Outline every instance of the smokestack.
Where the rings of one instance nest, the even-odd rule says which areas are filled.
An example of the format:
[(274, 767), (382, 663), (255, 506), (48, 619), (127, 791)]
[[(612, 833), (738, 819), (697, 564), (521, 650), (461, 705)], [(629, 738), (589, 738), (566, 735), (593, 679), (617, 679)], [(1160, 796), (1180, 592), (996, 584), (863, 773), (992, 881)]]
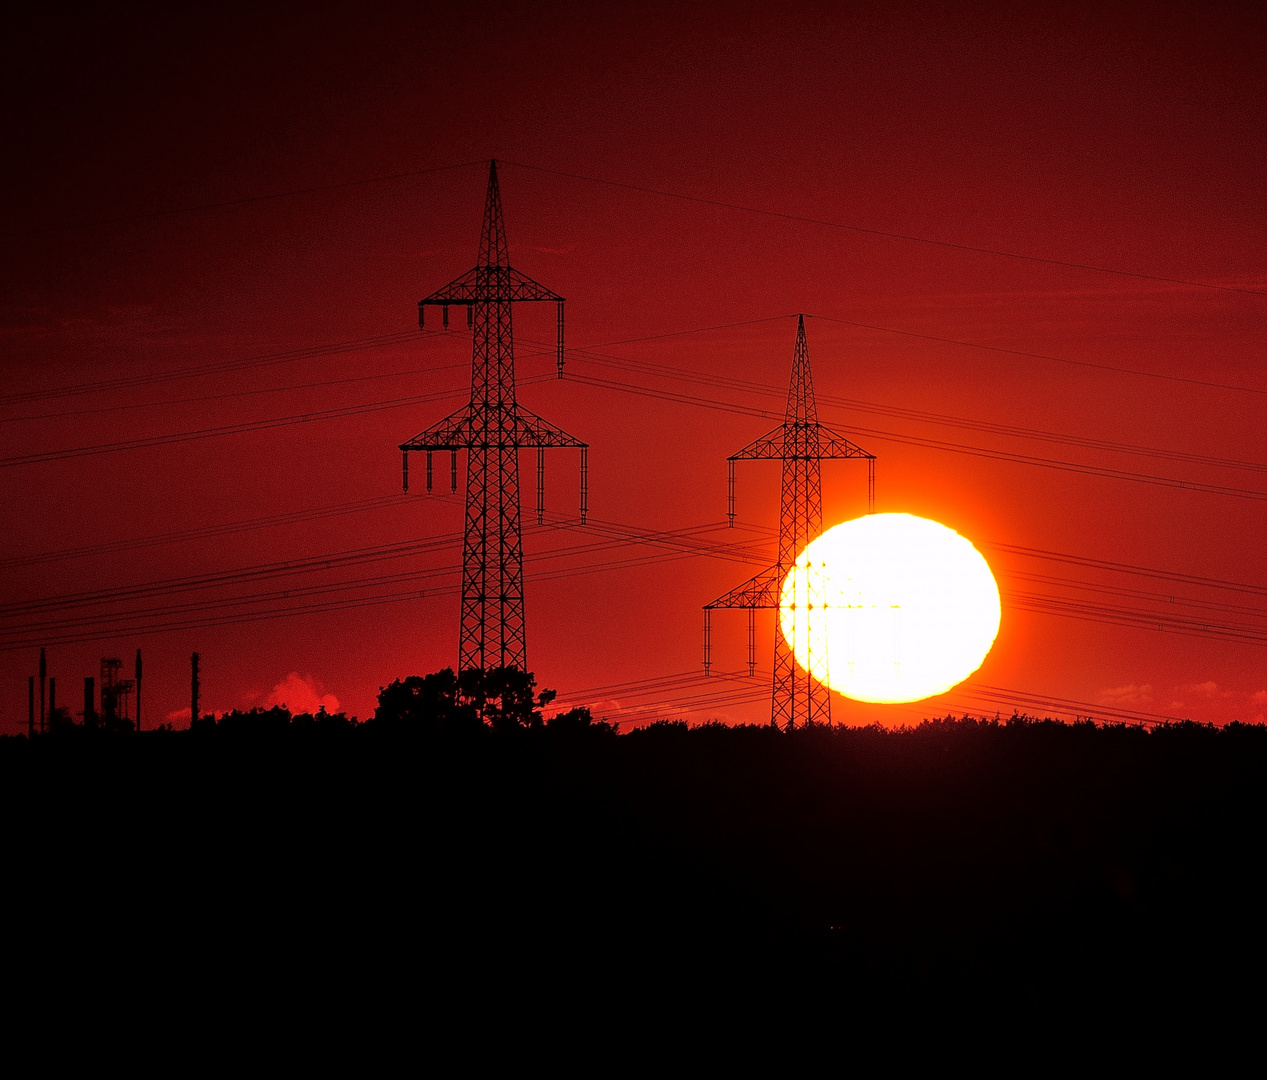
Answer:
[(135, 718), (136, 730), (139, 734), (141, 727), (142, 676), (142, 661), (141, 650), (138, 648), (136, 652), (135, 667), (134, 672), (136, 691), (136, 716)]
[(200, 689), (199, 674), (199, 654), (195, 651), (191, 657), (191, 728), (199, 721), (199, 693)]
[(33, 738), (35, 731), (35, 676), (28, 676), (28, 738)]
[(96, 726), (95, 709), (95, 681), (93, 677), (84, 677), (84, 728), (92, 728)]
[(46, 727), (45, 695), (46, 689), (47, 669), (45, 647), (40, 649), (39, 667), (40, 689), (39, 731), (44, 734)]

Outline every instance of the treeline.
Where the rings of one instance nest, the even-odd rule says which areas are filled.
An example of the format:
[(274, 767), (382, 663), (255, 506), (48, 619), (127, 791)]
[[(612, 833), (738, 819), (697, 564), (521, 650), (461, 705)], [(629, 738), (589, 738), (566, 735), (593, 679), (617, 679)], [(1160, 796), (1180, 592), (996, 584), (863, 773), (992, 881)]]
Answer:
[(384, 686), (371, 719), (272, 710), (227, 714), (189, 733), (4, 741), (0, 746), (0, 804), (6, 816), (12, 926), (55, 912), (59, 928), (134, 924), (115, 910), (151, 912), (166, 936), (213, 965), (267, 928), (269, 956), (280, 949), (297, 971), (310, 962), (388, 965), (354, 977), (359, 986), (409, 970), (457, 988), (476, 976), (497, 980), (549, 970), (585, 986), (614, 972), (650, 978), (678, 993), (682, 977), (801, 988), (849, 1004), (883, 1001), (910, 1010), (976, 994), (992, 1008), (1093, 994), (1117, 1008), (1226, 984), (1267, 958), (1262, 836), (1267, 835), (1267, 729), (1253, 725), (1133, 727), (1016, 717), (930, 719), (910, 729), (689, 726), (672, 718), (622, 734), (580, 709), (557, 713), (530, 677), (463, 679), (444, 671)]
[[(435, 673), (399, 679), (380, 689), (376, 710), (365, 722), (341, 712), (292, 713), (286, 705), (203, 714), (188, 729), (201, 737), (216, 732), (237, 737), (264, 737), (311, 732), (332, 733), (361, 729), (370, 732), (439, 737), (471, 738), (482, 735), (543, 730), (566, 732), (588, 730), (596, 734), (615, 735), (617, 726), (593, 718), (589, 707), (578, 707), (546, 716), (545, 711), (558, 695), (554, 690), (537, 691), (535, 674), (504, 667), (488, 671), (470, 670), (458, 675), (448, 668)], [(108, 725), (79, 723), (69, 711), (59, 708), (50, 713), (50, 734), (64, 736), (77, 732), (93, 735), (121, 735), (134, 733), (130, 720)], [(151, 729), (151, 733), (175, 734), (171, 723)]]
[[(239, 737), (279, 735), (285, 733), (361, 731), (440, 738), (465, 739), (530, 732), (570, 733), (584, 731), (603, 737), (617, 735), (620, 724), (594, 718), (590, 707), (582, 706), (546, 715), (558, 692), (537, 689), (535, 674), (512, 668), (456, 673), (450, 667), (424, 676), (410, 676), (380, 688), (374, 713), (364, 721), (341, 712), (292, 713), (286, 705), (204, 714), (189, 729), (198, 734), (222, 733)], [(1245, 739), (1248, 731), (1267, 731), (1263, 726), (1234, 721), (1222, 727), (1188, 721), (1147, 726), (1087, 718), (1071, 724), (1014, 712), (1010, 717), (929, 717), (917, 725), (888, 730), (876, 725), (861, 729), (843, 725), (813, 731), (817, 738), (828, 732), (838, 739), (870, 741), (876, 739), (915, 741), (994, 730), (1039, 727), (1080, 733), (1070, 737), (1085, 740), (1090, 732), (1103, 732), (1102, 741), (1120, 742), (1156, 734), (1164, 738), (1203, 739), (1222, 731), (1228, 739)], [(768, 725), (729, 725), (713, 721), (689, 725), (682, 719), (664, 718), (627, 729), (626, 735), (650, 732), (682, 734), (688, 730), (703, 731), (765, 729)], [(51, 711), (50, 733), (62, 735), (82, 727), (66, 709)], [(91, 730), (104, 734), (132, 734), (133, 728), (127, 720), (110, 730), (99, 726)], [(167, 723), (151, 731), (175, 734), (173, 726)]]

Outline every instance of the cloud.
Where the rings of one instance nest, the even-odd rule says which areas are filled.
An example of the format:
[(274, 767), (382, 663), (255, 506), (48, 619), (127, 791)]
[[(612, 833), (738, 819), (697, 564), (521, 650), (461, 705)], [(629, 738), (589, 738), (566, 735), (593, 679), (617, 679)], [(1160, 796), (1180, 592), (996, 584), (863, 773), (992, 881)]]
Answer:
[(1152, 703), (1152, 684), (1135, 685), (1129, 684), (1123, 686), (1101, 690), (1097, 696), (1098, 705), (1117, 706)]
[(1267, 705), (1267, 690), (1260, 690), (1252, 695), (1250, 700), (1255, 704), (1260, 704)]
[(311, 675), (300, 676), (297, 672), (290, 672), (264, 699), (261, 706), (266, 709), (276, 706), (283, 706), (289, 709), (292, 714), (307, 713), (316, 713), (321, 707), (330, 713), (338, 712), (340, 703), (334, 695), (327, 693), (322, 683)]
[(191, 717), (191, 708), (187, 706), (167, 713), (165, 719), (168, 722), (181, 721), (189, 721)]
[(1185, 691), (1199, 695), (1208, 699), (1219, 699), (1224, 700), (1242, 696), (1242, 692), (1223, 689), (1213, 680), (1208, 680), (1202, 683), (1186, 685), (1176, 689), (1180, 692)]

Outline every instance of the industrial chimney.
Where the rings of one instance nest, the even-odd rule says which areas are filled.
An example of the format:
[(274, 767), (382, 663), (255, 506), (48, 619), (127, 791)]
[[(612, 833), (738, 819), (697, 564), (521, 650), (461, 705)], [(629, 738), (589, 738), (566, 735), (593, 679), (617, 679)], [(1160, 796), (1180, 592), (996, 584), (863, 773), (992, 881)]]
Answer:
[(199, 673), (199, 654), (195, 651), (191, 657), (191, 727), (197, 724), (200, 716), (199, 709), (199, 694), (200, 690)]

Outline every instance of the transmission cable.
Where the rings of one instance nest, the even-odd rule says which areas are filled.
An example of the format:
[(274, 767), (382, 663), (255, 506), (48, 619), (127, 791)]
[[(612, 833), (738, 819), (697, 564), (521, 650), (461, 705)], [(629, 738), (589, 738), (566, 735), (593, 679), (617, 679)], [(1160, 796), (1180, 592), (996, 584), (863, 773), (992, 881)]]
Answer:
[(894, 232), (785, 212), (762, 209), (715, 199), (678, 193), (650, 187), (605, 179), (498, 158), (506, 164), (541, 173), (688, 202), (863, 234), (941, 247), (949, 249), (1130, 278), (1247, 295), (1267, 296), (1267, 291), (1125, 270), (1097, 265), (1015, 252), (909, 234)]

